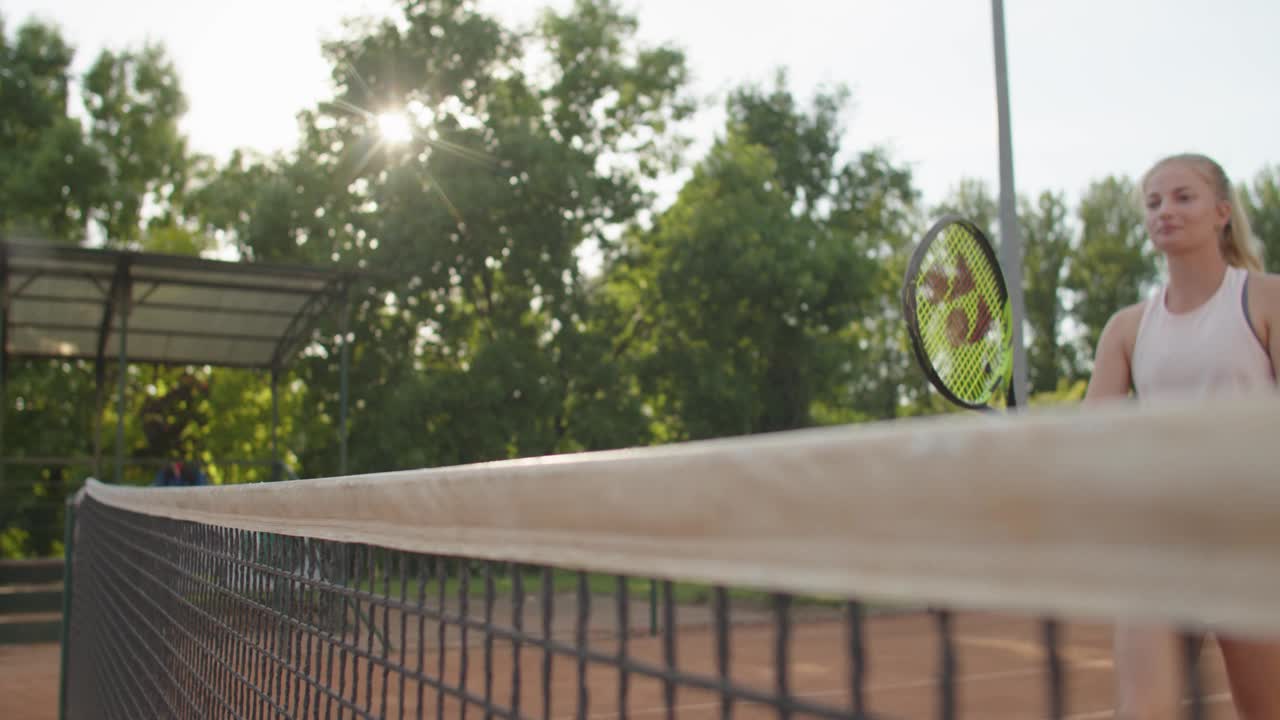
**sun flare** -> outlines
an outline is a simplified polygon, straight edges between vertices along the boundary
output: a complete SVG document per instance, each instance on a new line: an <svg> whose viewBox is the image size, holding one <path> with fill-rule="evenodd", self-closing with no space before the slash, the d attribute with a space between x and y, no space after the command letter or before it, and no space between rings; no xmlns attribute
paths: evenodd
<svg viewBox="0 0 1280 720"><path fill-rule="evenodd" d="M385 112L376 116L376 121L379 134L384 141L391 144L404 144L413 138L413 128L407 116L402 112Z"/></svg>

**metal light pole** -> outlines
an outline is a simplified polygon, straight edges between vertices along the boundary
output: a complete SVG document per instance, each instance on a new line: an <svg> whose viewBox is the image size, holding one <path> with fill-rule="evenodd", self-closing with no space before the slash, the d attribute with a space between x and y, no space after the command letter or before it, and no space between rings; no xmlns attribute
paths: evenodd
<svg viewBox="0 0 1280 720"><path fill-rule="evenodd" d="M996 82L998 110L999 137L1000 212L1001 263L1008 285L1013 323L1013 346L1014 354L1013 373L1014 397L1018 408L1026 407L1028 389L1026 353L1023 334L1023 325L1025 314L1022 279L1022 249L1016 209L1016 195L1014 183L1003 9L1003 0L992 0Z"/></svg>

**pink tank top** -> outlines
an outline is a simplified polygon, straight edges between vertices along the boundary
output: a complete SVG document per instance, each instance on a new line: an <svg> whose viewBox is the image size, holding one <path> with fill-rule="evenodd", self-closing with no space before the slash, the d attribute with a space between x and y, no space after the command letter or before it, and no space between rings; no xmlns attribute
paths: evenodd
<svg viewBox="0 0 1280 720"><path fill-rule="evenodd" d="M1179 396L1206 397L1247 391L1257 387L1274 385L1276 381L1269 355L1252 329L1247 316L1245 290L1249 271L1229 266L1221 284L1213 296L1198 308L1185 313L1171 314L1165 306L1166 287L1162 287L1146 304L1139 327L1132 359L1132 377L1139 400Z"/></svg>

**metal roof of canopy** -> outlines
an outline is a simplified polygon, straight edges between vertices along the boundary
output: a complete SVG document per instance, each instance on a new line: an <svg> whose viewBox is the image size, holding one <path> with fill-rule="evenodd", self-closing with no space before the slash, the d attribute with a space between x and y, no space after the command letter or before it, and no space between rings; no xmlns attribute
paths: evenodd
<svg viewBox="0 0 1280 720"><path fill-rule="evenodd" d="M30 242L0 241L0 287L4 289L3 350L9 357L93 359L100 364L116 354L123 319L126 338L129 362L280 369L303 347L317 319L342 297L355 274L349 271L211 260L201 258Z"/></svg>
<svg viewBox="0 0 1280 720"><path fill-rule="evenodd" d="M376 275L369 272L221 261L185 256L91 248L43 242L0 240L0 398L10 357L94 360L101 393L105 363L113 357L119 362L271 369L272 415L272 466L279 465L277 384L280 370L304 347L319 317L342 302L338 331L345 337L349 320L345 306L352 282ZM346 473L349 342L340 342L339 471ZM123 479L126 373L120 373L114 473L117 483ZM19 459L4 457L0 442L0 482L6 465ZM95 444L93 474L98 475L99 452Z"/></svg>

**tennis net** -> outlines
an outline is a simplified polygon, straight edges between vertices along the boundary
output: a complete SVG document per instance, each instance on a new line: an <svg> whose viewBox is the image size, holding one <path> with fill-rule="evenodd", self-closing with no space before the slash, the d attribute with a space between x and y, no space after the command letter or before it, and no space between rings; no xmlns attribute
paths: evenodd
<svg viewBox="0 0 1280 720"><path fill-rule="evenodd" d="M1110 718L1112 691L1109 626L1119 619L1164 623L1189 631L1280 635L1280 491L1270 436L1280 417L1274 398L1241 401L1024 413L1017 417L967 415L417 471L230 487L128 488L90 481L76 504L64 703L69 717L358 717L611 718L615 717ZM1193 718L1231 709L1222 673L1208 650L1187 667L1187 713Z"/></svg>

